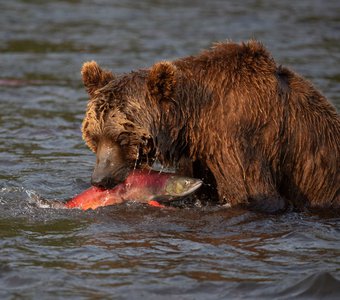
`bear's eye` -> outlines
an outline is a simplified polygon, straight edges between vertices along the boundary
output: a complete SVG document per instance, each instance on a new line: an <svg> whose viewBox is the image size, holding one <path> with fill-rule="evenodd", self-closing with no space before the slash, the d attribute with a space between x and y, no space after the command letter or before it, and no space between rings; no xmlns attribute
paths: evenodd
<svg viewBox="0 0 340 300"><path fill-rule="evenodd" d="M119 134L117 138L118 143L122 146L128 145L129 143L129 133L127 132L123 132Z"/></svg>
<svg viewBox="0 0 340 300"><path fill-rule="evenodd" d="M131 123L125 123L124 126L125 130L129 131L133 131L134 129L134 125Z"/></svg>

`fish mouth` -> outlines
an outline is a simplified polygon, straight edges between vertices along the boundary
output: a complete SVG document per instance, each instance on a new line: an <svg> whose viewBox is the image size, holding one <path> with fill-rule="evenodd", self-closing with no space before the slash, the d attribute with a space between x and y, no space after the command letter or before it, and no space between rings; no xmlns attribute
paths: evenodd
<svg viewBox="0 0 340 300"><path fill-rule="evenodd" d="M186 191L182 192L180 196L183 197L188 195L194 192L202 185L203 181L199 179L194 179L190 178L190 182L191 181L190 187L188 187Z"/></svg>

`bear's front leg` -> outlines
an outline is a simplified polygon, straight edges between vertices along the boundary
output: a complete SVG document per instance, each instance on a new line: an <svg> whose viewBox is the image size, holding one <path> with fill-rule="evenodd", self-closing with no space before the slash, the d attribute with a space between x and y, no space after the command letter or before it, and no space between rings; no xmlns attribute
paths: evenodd
<svg viewBox="0 0 340 300"><path fill-rule="evenodd" d="M214 176L215 177L220 203L224 204L228 204L232 207L240 206L255 211L267 213L279 213L285 211L287 208L288 202L278 192L276 188L275 181L272 176L272 173L267 165L260 160L252 161L248 160L248 164L242 164L240 160L232 160L230 155L227 160L225 157L222 165L220 161L212 161L208 162L209 168Z"/></svg>
<svg viewBox="0 0 340 300"><path fill-rule="evenodd" d="M271 195L253 195L248 198L248 203L245 205L248 209L259 212L269 213L271 214L284 212L287 208L287 201L282 197L278 194L275 194Z"/></svg>
<svg viewBox="0 0 340 300"><path fill-rule="evenodd" d="M277 213L285 211L288 205L288 201L278 193L277 182L279 179L275 178L273 174L277 174L279 172L274 171L272 165L266 160L264 156L259 155L259 156L248 159L246 164L243 165L243 170L244 184L247 194L247 200L246 205L249 209L267 213Z"/></svg>

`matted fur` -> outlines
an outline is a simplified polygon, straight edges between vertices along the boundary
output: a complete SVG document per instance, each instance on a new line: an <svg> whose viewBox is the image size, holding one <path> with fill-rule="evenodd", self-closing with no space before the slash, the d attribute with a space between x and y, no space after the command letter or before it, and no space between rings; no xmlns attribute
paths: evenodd
<svg viewBox="0 0 340 300"><path fill-rule="evenodd" d="M216 185L219 201L233 206L243 204L266 211L276 211L282 209L289 202L298 208L308 207L340 207L340 178L339 174L340 120L334 107L309 82L287 68L279 67L264 47L256 41L240 44L220 43L196 56L187 57L171 62L161 62L146 70L140 70L119 76L103 71L93 62L84 65L82 71L84 83L91 97L83 124L83 137L90 148L96 152L96 145L105 137L120 145L127 165L133 166L137 160L151 164L156 157L164 165L177 167L184 163L184 169L193 171L189 175L199 177Z"/></svg>

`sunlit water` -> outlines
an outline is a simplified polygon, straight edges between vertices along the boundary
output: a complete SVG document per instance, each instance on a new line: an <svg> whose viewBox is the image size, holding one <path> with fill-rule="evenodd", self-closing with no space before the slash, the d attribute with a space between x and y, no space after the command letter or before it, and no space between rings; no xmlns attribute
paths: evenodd
<svg viewBox="0 0 340 300"><path fill-rule="evenodd" d="M336 217L289 213L279 216L266 216L249 212L222 208L158 209L135 203L128 203L87 212L72 210L40 209L30 203L27 191L32 191L50 199L66 199L87 188L95 157L85 146L81 138L80 126L85 109L87 96L81 84L79 71L83 62L94 59L107 68L121 72L148 66L157 61L196 53L216 41L231 39L237 41L253 38L263 41L279 63L289 66L311 80L340 109L340 103L340 3L336 1L118 1L37 1L0 1L0 168L0 299L105 299L246 299L340 299L340 219Z"/></svg>

